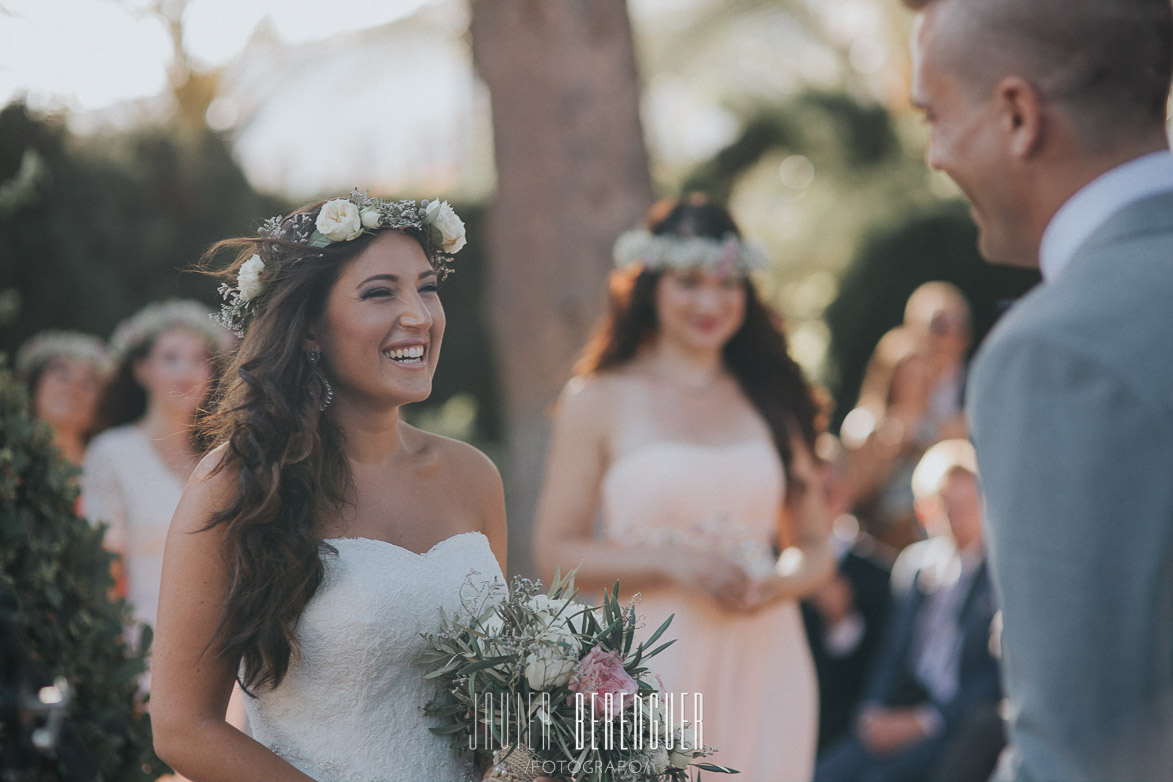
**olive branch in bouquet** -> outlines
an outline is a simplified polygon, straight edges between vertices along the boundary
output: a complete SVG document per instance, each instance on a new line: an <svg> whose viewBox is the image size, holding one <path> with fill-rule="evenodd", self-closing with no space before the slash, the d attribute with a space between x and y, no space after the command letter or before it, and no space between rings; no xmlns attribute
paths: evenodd
<svg viewBox="0 0 1173 782"><path fill-rule="evenodd" d="M459 616L442 612L440 631L424 635L425 644L419 660L441 691L424 711L437 722L429 729L448 738L454 753L473 751L506 769L493 779L530 780L538 776L571 777L580 782L688 780L689 768L736 774L735 770L693 760L713 753L714 748L698 746L687 722L672 725L659 701L663 694L646 662L673 644L673 639L658 643L672 621L671 616L641 644L635 641L638 623L634 602L620 602L618 581L596 608L575 601L574 570L563 576L557 572L549 589L543 593L540 582L518 577L512 581L507 597L498 601L499 593L482 593L478 599L464 604Z"/></svg>

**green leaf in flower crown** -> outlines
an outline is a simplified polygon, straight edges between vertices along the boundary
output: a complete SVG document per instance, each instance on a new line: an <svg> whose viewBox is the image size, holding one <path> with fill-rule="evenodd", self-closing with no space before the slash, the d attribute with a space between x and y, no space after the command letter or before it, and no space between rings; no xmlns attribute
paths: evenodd
<svg viewBox="0 0 1173 782"><path fill-rule="evenodd" d="M309 246L317 248L325 248L333 242L329 239L319 231L315 229L307 242Z"/></svg>

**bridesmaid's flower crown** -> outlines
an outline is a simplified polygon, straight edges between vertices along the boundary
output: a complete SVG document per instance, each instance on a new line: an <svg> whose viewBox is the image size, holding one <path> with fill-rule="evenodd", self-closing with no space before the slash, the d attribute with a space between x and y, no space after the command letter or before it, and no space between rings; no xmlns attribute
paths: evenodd
<svg viewBox="0 0 1173 782"><path fill-rule="evenodd" d="M54 358L66 358L90 365L101 375L106 375L111 368L111 362L102 340L94 336L74 331L51 330L39 333L26 342L18 351L15 365L18 374L27 377L38 371Z"/></svg>
<svg viewBox="0 0 1173 782"><path fill-rule="evenodd" d="M317 214L307 213L272 217L264 222L258 232L261 237L313 248L324 248L332 244L351 241L362 235L385 229L416 231L421 237L429 263L443 277L451 271L449 264L452 256L466 245L465 225L447 202L439 200L388 200L370 197L356 189L346 198L337 198L324 203ZM220 313L213 317L216 322L241 336L255 312L257 301L289 253L282 251L280 244L266 245L239 267L236 287L224 283L218 290L224 299Z"/></svg>
<svg viewBox="0 0 1173 782"><path fill-rule="evenodd" d="M118 365L132 353L162 333L174 327L182 327L204 338L214 353L228 349L234 341L231 335L208 320L218 320L201 301L182 299L169 299L149 304L135 314L121 322L116 328L109 341L109 356L114 364Z"/></svg>
<svg viewBox="0 0 1173 782"><path fill-rule="evenodd" d="M645 230L632 230L621 235L614 245L613 254L616 268L622 269L636 263L648 269L679 271L697 269L727 274L732 272L744 276L753 271L768 268L768 256L759 245L741 240L735 233L727 233L721 239L671 234L653 234Z"/></svg>

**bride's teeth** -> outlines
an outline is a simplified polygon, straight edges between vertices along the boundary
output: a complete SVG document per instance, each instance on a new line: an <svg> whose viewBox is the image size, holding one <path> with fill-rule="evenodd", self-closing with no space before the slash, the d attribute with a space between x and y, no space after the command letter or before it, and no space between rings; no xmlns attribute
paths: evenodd
<svg viewBox="0 0 1173 782"><path fill-rule="evenodd" d="M384 355L393 360L400 361L407 363L419 363L425 351L424 346L417 345L405 348L393 349L384 351Z"/></svg>

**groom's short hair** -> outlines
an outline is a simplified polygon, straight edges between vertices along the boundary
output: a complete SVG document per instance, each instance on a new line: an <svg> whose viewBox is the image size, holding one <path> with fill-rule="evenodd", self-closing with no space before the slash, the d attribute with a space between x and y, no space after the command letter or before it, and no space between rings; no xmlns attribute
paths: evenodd
<svg viewBox="0 0 1173 782"><path fill-rule="evenodd" d="M1097 147L1134 134L1139 126L1148 129L1166 122L1170 85L1173 80L1173 4L1168 0L902 0L907 7L918 11L948 4L952 30L948 67L969 86L984 93L1010 72L1028 80L1043 97L1064 108L1084 142Z"/></svg>

